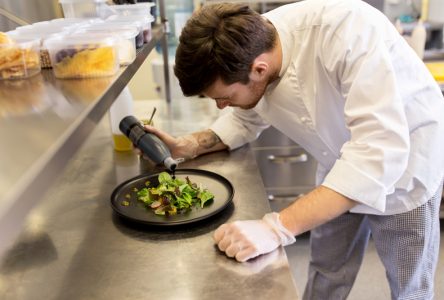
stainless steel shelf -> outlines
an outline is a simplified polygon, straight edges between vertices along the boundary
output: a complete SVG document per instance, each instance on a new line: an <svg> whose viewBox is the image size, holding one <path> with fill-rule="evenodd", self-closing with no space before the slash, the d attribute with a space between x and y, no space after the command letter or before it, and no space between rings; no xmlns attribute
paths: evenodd
<svg viewBox="0 0 444 300"><path fill-rule="evenodd" d="M39 201L61 172L69 160L77 151L102 118L108 109L142 64L158 42L162 42L165 37L163 26L154 26L152 32L152 40L141 48L132 64L119 70L118 74L111 77L101 78L60 80L55 78L51 70L44 70L39 74L26 80L10 81L0 81L0 201L0 256L21 228L23 220L34 205Z"/></svg>

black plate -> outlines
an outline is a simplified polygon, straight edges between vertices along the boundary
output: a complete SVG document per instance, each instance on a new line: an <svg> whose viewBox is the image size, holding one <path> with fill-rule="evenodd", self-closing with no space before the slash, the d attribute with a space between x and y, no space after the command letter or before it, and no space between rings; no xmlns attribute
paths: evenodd
<svg viewBox="0 0 444 300"><path fill-rule="evenodd" d="M151 186L157 186L159 173L140 175L124 182L115 188L111 196L111 205L114 211L119 215L130 220L150 225L163 226L170 226L188 224L206 219L220 212L228 206L232 200L234 193L234 189L231 183L225 177L209 171L196 169L180 169L175 172L176 177L182 179L188 176L191 181L195 183L200 184L214 194L214 200L203 208L193 208L190 212L169 216L164 216L156 215L151 209L146 207L143 202L137 200L137 196L134 188L139 190L145 187L145 183L149 181ZM122 205L122 201L129 201L130 205L126 206ZM127 195L132 196L129 200Z"/></svg>

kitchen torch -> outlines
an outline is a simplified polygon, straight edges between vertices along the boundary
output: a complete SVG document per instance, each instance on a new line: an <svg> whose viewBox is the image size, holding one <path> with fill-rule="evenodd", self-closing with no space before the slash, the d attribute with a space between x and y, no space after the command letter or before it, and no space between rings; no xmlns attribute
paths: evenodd
<svg viewBox="0 0 444 300"><path fill-rule="evenodd" d="M165 167L171 171L175 170L179 161L172 158L170 151L163 141L161 140L155 135L146 131L141 123L138 119L133 116L127 116L120 121L119 128L122 132L124 134L130 139L132 143L151 159L154 163L158 164L162 163Z"/></svg>

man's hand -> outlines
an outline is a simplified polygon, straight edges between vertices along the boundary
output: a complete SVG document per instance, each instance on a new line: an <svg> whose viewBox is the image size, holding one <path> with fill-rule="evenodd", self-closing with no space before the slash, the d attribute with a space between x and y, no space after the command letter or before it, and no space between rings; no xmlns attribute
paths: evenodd
<svg viewBox="0 0 444 300"><path fill-rule="evenodd" d="M269 213L264 216L262 220L258 220L236 221L232 223L221 225L215 232L213 237L220 250L230 257L234 257L238 262L243 262L255 257L272 251L281 245L285 246L294 243L296 240L291 232L286 229L280 222L278 213Z"/></svg>
<svg viewBox="0 0 444 300"><path fill-rule="evenodd" d="M155 135L164 142L171 152L172 157L176 159L179 158L190 159L194 158L198 155L198 151L199 145L197 140L192 134L179 137L174 137L163 131L153 126L145 125L145 129L149 132Z"/></svg>
<svg viewBox="0 0 444 300"><path fill-rule="evenodd" d="M170 150L173 158L177 158L192 159L202 154L222 150L227 148L215 133L210 129L182 136L176 138L161 130L153 126L145 125L146 130L154 134L162 140Z"/></svg>

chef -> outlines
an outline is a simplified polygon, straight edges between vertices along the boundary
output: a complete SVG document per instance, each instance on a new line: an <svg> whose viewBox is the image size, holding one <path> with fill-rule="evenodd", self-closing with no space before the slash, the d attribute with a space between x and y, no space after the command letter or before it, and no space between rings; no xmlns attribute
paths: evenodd
<svg viewBox="0 0 444 300"><path fill-rule="evenodd" d="M265 128L272 125L307 150L318 162L317 187L280 212L267 213L261 220L240 220L220 226L214 233L215 242L226 255L242 262L295 242L295 236L310 230L311 259L304 299L344 299L349 294L363 258L366 246L371 235L385 268L393 299L432 299L434 275L438 259L439 237L439 210L444 174L444 102L440 89L422 62L384 15L360 0L307 0L283 6L262 15L241 4L219 4L205 5L190 18L183 29L176 55L175 72L185 96L202 95L212 99L219 108L232 107L207 130L176 138L153 127L146 128L160 137L170 148L174 157L192 158L205 153L226 149L233 150L255 139Z"/></svg>

